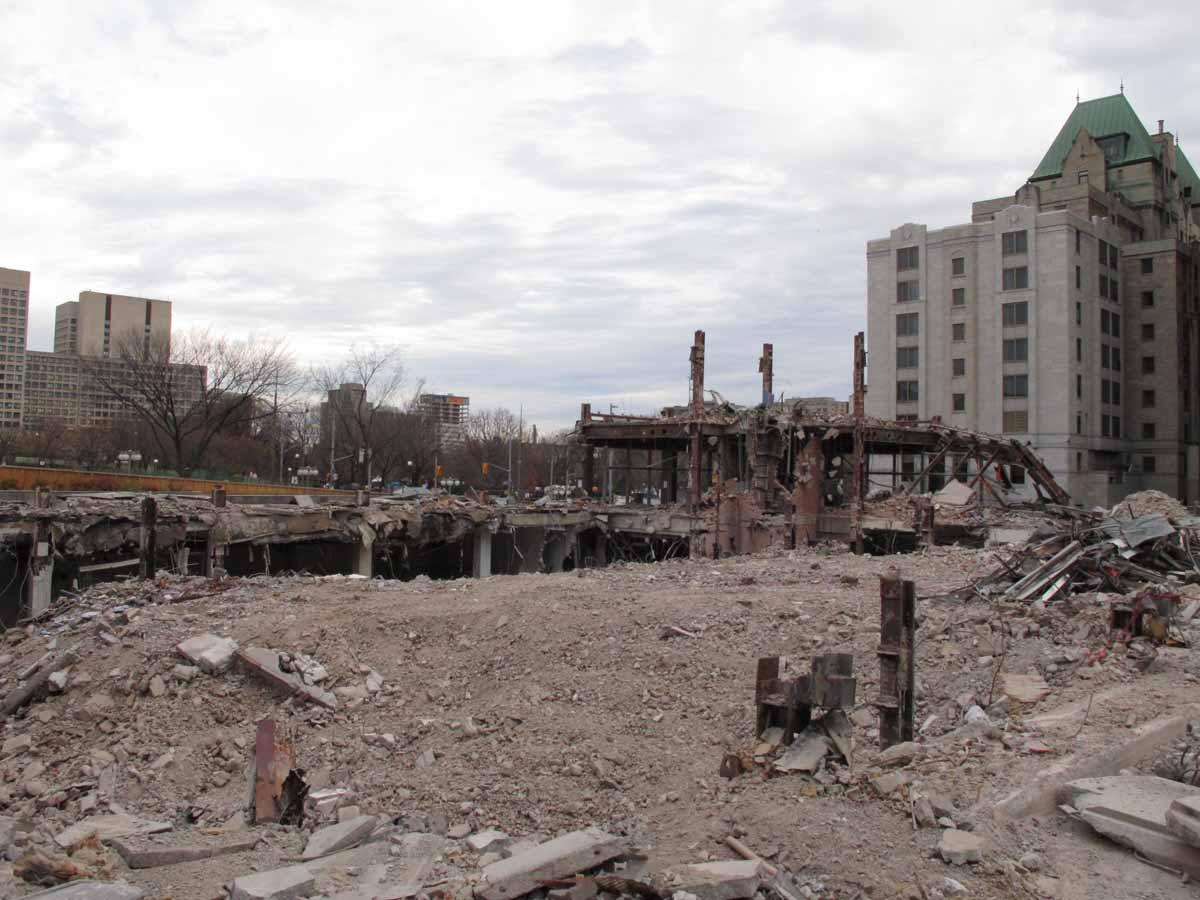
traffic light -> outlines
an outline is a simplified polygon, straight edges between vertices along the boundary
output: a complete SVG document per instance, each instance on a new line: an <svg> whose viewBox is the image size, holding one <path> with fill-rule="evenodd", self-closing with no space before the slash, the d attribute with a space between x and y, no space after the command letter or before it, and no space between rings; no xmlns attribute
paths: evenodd
<svg viewBox="0 0 1200 900"><path fill-rule="evenodd" d="M436 466L436 474L435 472L436 477L440 479L443 475L443 468L440 464Z"/></svg>
<svg viewBox="0 0 1200 900"><path fill-rule="evenodd" d="M489 463L483 461L482 466L482 474L486 476L489 474Z"/></svg>

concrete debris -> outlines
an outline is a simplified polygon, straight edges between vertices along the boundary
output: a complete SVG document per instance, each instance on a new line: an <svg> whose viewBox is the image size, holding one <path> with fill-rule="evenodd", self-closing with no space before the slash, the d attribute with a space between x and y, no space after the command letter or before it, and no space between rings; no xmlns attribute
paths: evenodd
<svg viewBox="0 0 1200 900"><path fill-rule="evenodd" d="M260 647L249 647L236 652L236 658L247 670L289 693L299 696L313 703L335 710L339 704L336 696L316 686L305 683L298 674L281 670L279 662L280 656L278 651Z"/></svg>
<svg viewBox="0 0 1200 900"><path fill-rule="evenodd" d="M223 638L211 633L206 633L188 639L177 645L176 649L184 657L207 674L214 675L227 671L233 664L238 647L237 642L229 638Z"/></svg>
<svg viewBox="0 0 1200 900"><path fill-rule="evenodd" d="M624 853L626 844L623 839L603 832L594 827L566 834L486 867L482 873L482 879L475 889L475 895L483 900L508 900L525 895L538 888L543 880L567 877L596 867Z"/></svg>
<svg viewBox="0 0 1200 900"><path fill-rule="evenodd" d="M1010 673L1005 673L1000 676L1000 687L1005 695L1018 702L1028 704L1034 704L1046 698L1051 693L1051 688L1044 678L1038 675L1025 675Z"/></svg>
<svg viewBox="0 0 1200 900"><path fill-rule="evenodd" d="M1065 784L1062 798L1076 809L1083 820L1099 833L1119 844L1132 848L1149 860L1186 873L1193 878L1200 878L1200 848L1184 842L1170 826L1167 815L1175 801L1200 799L1200 788L1153 776L1130 775L1080 779ZM1177 815L1172 817L1178 823L1182 819Z"/></svg>
<svg viewBox="0 0 1200 900"><path fill-rule="evenodd" d="M689 865L667 870L666 877L677 891L681 891L703 900L737 900L754 897L767 873L763 860L733 860Z"/></svg>
<svg viewBox="0 0 1200 900"><path fill-rule="evenodd" d="M1194 847L1200 847L1200 796L1184 796L1173 799L1165 814L1165 820L1168 828L1177 838Z"/></svg>
<svg viewBox="0 0 1200 900"><path fill-rule="evenodd" d="M230 900L299 900L310 896L316 891L316 881L311 871L304 866L297 865L241 877L233 880Z"/></svg>
<svg viewBox="0 0 1200 900"><path fill-rule="evenodd" d="M499 851L508 845L510 841L509 836L503 832L496 829L488 829L488 830L476 833L467 838L467 843L469 847L477 852L492 851Z"/></svg>
<svg viewBox="0 0 1200 900"><path fill-rule="evenodd" d="M69 851L93 837L103 843L119 838L160 833L170 831L173 827L170 822L149 820L126 814L110 814L90 817L82 820L55 835L54 840L59 847Z"/></svg>
<svg viewBox="0 0 1200 900"><path fill-rule="evenodd" d="M213 858L252 850L262 842L261 834L237 835L217 842L168 845L130 838L115 838L110 840L111 845L131 869L151 868Z"/></svg>
<svg viewBox="0 0 1200 900"><path fill-rule="evenodd" d="M369 814L325 827L313 833L307 843L303 852L303 860L308 861L357 846L369 837L378 823L378 818Z"/></svg>
<svg viewBox="0 0 1200 900"><path fill-rule="evenodd" d="M85 880L73 882L30 895L26 895L25 900L39 900L44 897L48 900L141 900L145 895L144 891L123 881L105 882Z"/></svg>
<svg viewBox="0 0 1200 900"><path fill-rule="evenodd" d="M943 831L938 846L938 853L947 863L958 866L983 862L984 840L977 835L956 829L950 828Z"/></svg>
<svg viewBox="0 0 1200 900"><path fill-rule="evenodd" d="M893 745L882 751L876 761L878 765L885 767L900 767L909 765L922 754L923 748L915 742L908 741Z"/></svg>

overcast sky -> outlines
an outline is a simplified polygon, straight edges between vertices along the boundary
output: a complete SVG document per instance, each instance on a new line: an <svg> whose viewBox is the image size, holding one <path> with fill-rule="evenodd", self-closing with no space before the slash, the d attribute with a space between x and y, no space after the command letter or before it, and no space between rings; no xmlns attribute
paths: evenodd
<svg viewBox="0 0 1200 900"><path fill-rule="evenodd" d="M909 220L940 226L969 220L971 200L1013 193L1031 172L1080 95L1114 94L1120 83L1149 128L1162 117L1200 164L1198 18L1190 4L1062 3L664 2L267 2L0 0L0 265L32 271L30 346L49 349L54 305L91 289L171 299L176 327L206 326L232 333L284 334L304 361L329 361L357 341L403 344L411 371L435 390L467 393L475 407L520 405L544 428L572 424L581 401L638 413L685 400L691 332L708 331L708 384L732 400L755 400L760 343L774 342L777 393L845 396L849 390L852 333L865 327L865 242Z"/></svg>

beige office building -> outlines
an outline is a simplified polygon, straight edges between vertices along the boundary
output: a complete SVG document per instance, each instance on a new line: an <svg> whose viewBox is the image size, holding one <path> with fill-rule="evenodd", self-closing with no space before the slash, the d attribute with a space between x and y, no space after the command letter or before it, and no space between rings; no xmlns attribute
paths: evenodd
<svg viewBox="0 0 1200 900"><path fill-rule="evenodd" d="M0 268L0 427L11 428L21 427L24 395L25 352L28 326L28 307L31 276L28 271Z"/></svg>
<svg viewBox="0 0 1200 900"><path fill-rule="evenodd" d="M119 354L120 343L132 336L147 348L152 340L169 340L171 329L171 301L86 291L82 291L78 300L60 304L56 309L53 353L71 353L83 356L108 358Z"/></svg>
<svg viewBox="0 0 1200 900"><path fill-rule="evenodd" d="M1013 196L974 203L970 223L935 229L911 222L868 244L869 415L890 419L933 420L1030 442L1077 503L1110 505L1129 492L1152 487L1188 501L1200 499L1200 181L1172 135L1160 125L1153 135L1144 127L1123 94L1077 104L1037 168ZM970 460L950 460L948 471L974 472Z"/></svg>

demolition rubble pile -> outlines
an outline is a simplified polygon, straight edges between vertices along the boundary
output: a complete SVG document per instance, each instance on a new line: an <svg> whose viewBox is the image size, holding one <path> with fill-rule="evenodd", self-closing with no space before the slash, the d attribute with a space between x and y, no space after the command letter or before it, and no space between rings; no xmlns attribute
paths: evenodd
<svg viewBox="0 0 1200 900"><path fill-rule="evenodd" d="M1051 765L1104 753L1167 711L1186 709L1200 676L1191 650L1166 645L1148 668L1123 653L1096 654L1112 644L1108 599L1046 606L930 598L944 587L985 574L994 553L938 546L902 557L856 557L840 547L819 546L718 560L692 559L546 575L403 582L353 577L162 578L95 585L0 640L0 897L26 897L60 884L90 898L270 898L552 900L631 897L691 900L1046 896L1068 877L1097 896L1167 895L1172 876L1116 855L1076 866L1080 836L1027 823L996 824L992 812ZM911 735L880 749L883 646L880 582L897 565L918 584Z"/></svg>

